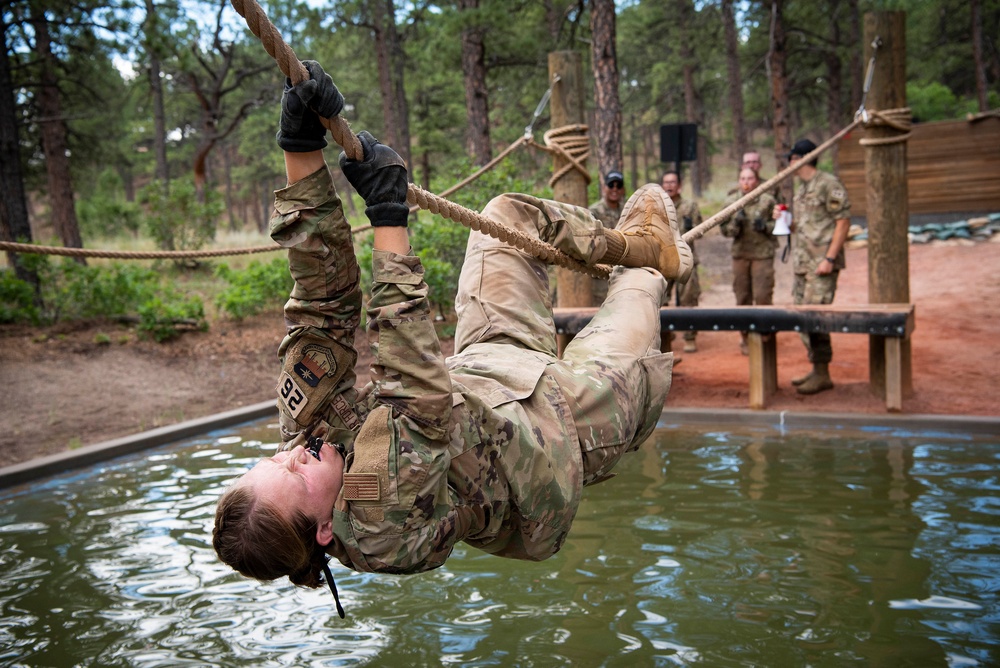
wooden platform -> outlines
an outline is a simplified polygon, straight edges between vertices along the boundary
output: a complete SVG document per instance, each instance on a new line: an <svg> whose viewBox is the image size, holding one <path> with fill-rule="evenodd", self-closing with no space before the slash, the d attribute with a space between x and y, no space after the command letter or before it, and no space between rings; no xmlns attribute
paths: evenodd
<svg viewBox="0 0 1000 668"><path fill-rule="evenodd" d="M750 384L749 401L751 409L765 408L767 398L777 390L777 348L774 334L783 331L802 333L843 333L866 334L870 336L870 345L884 347L885 357L884 382L872 384L884 388L884 397L888 411L901 411L903 395L910 383L909 369L904 368L902 351L915 326L914 304L893 304L889 305L841 306L736 306L724 308L665 308L660 311L661 331L748 331ZM574 335L580 332L597 312L597 308L555 308L556 334Z"/></svg>

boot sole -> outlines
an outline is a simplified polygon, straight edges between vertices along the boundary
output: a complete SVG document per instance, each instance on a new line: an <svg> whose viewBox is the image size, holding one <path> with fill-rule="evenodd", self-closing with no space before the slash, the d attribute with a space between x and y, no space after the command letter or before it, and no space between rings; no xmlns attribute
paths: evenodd
<svg viewBox="0 0 1000 668"><path fill-rule="evenodd" d="M640 198L635 195L645 188L659 197L664 208L668 213L668 223L673 235L674 243L679 259L678 275L670 279L682 283L686 283L690 277L694 268L693 253L690 247L681 237L679 230L676 211L671 199L659 185L653 184L647 184L636 191L628 200L620 215L620 220L626 219ZM674 212L673 219L669 215L670 211Z"/></svg>

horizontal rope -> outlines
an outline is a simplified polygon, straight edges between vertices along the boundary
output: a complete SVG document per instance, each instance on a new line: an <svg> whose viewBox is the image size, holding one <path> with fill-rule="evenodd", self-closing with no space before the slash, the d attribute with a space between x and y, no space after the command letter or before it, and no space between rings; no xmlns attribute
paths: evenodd
<svg viewBox="0 0 1000 668"><path fill-rule="evenodd" d="M283 250L279 245L229 249L155 251L120 251L53 246L45 246L22 243L1 241L0 250L18 253L52 255L71 257L87 257L111 259L170 259L215 257L262 253Z"/></svg>

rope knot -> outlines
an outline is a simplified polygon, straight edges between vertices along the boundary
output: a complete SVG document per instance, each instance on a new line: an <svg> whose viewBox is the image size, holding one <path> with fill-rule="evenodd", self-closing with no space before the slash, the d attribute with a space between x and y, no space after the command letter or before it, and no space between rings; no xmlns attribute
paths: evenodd
<svg viewBox="0 0 1000 668"><path fill-rule="evenodd" d="M879 111L865 111L864 125L866 128L885 127L896 130L899 134L882 137L870 137L860 138L859 143L863 146L872 146L885 145L904 142L910 137L912 124L910 108L897 108Z"/></svg>

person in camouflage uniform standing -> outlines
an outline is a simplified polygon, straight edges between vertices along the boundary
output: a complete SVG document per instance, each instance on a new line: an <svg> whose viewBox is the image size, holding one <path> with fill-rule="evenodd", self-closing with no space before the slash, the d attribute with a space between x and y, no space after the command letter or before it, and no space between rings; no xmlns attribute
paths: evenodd
<svg viewBox="0 0 1000 668"><path fill-rule="evenodd" d="M845 268L844 248L850 224L850 203L846 189L834 175L817 170L815 158L796 173L802 187L796 189L793 202L793 221L791 226L793 238L794 304L830 305L834 300L839 272ZM802 334L813 367L809 374L792 380L799 394L813 394L834 388L829 373L829 364L832 359L831 336L825 333ZM816 149L816 145L807 138L797 141L788 155L790 162L794 162ZM779 212L776 206L772 216L777 217Z"/></svg>
<svg viewBox="0 0 1000 668"><path fill-rule="evenodd" d="M446 359L441 353L420 260L409 246L406 167L396 153L362 131L363 161L340 156L340 167L364 201L374 232L372 295L367 308L372 355L371 382L359 391L353 387L354 335L360 312L359 272L348 225L323 156L326 134L318 119L339 113L344 99L317 63L305 61L311 79L293 87L286 81L278 143L284 149L289 185L277 193L270 235L287 249L295 286L284 310L288 333L281 345L282 367L277 387L281 437L278 454L261 461L227 488L217 506L212 543L220 559L245 575L266 581L287 575L296 585L316 587L326 580L336 596L329 557L358 572L417 573L442 566L459 540L497 556L542 560L561 549L574 518L583 487L605 480L624 453L637 449L656 426L671 379L672 355L659 353L659 311L669 280L686 278L693 268L690 250L680 237L672 204L656 184L641 188L625 206L619 230L608 230L585 209L520 194L501 195L488 203L483 215L544 240L585 262L614 264L606 303L558 358L546 267L542 262L484 234L472 231L458 286L455 355Z"/></svg>
<svg viewBox="0 0 1000 668"><path fill-rule="evenodd" d="M739 210L729 219L721 224L720 228L723 235L733 239L732 253L733 286L737 305L769 305L773 303L774 276L774 255L779 240L773 235L774 225L772 214L776 201L771 193L764 193L758 199ZM731 198L730 203L750 192L759 185L759 177L754 169L748 167L741 170L739 178L739 193ZM747 332L741 332L740 350L744 355L748 354L747 345Z"/></svg>
<svg viewBox="0 0 1000 668"><path fill-rule="evenodd" d="M589 212L607 228L616 228L619 221L624 204L624 177L619 171L611 171L605 176L602 197L589 207ZM608 283L606 279L592 278L591 284L592 288L593 305L600 305L607 296Z"/></svg>
<svg viewBox="0 0 1000 668"><path fill-rule="evenodd" d="M689 231L702 222L702 217L696 202L683 199L681 192L682 181L679 173L675 171L668 171L661 177L661 187L670 197L676 209L682 233ZM679 305L683 307L695 307L699 305L700 287L697 269L699 262L694 244L690 244L694 257L695 268L687 282L679 282L676 287ZM684 332L684 352L697 352L696 342L697 332L689 330Z"/></svg>

